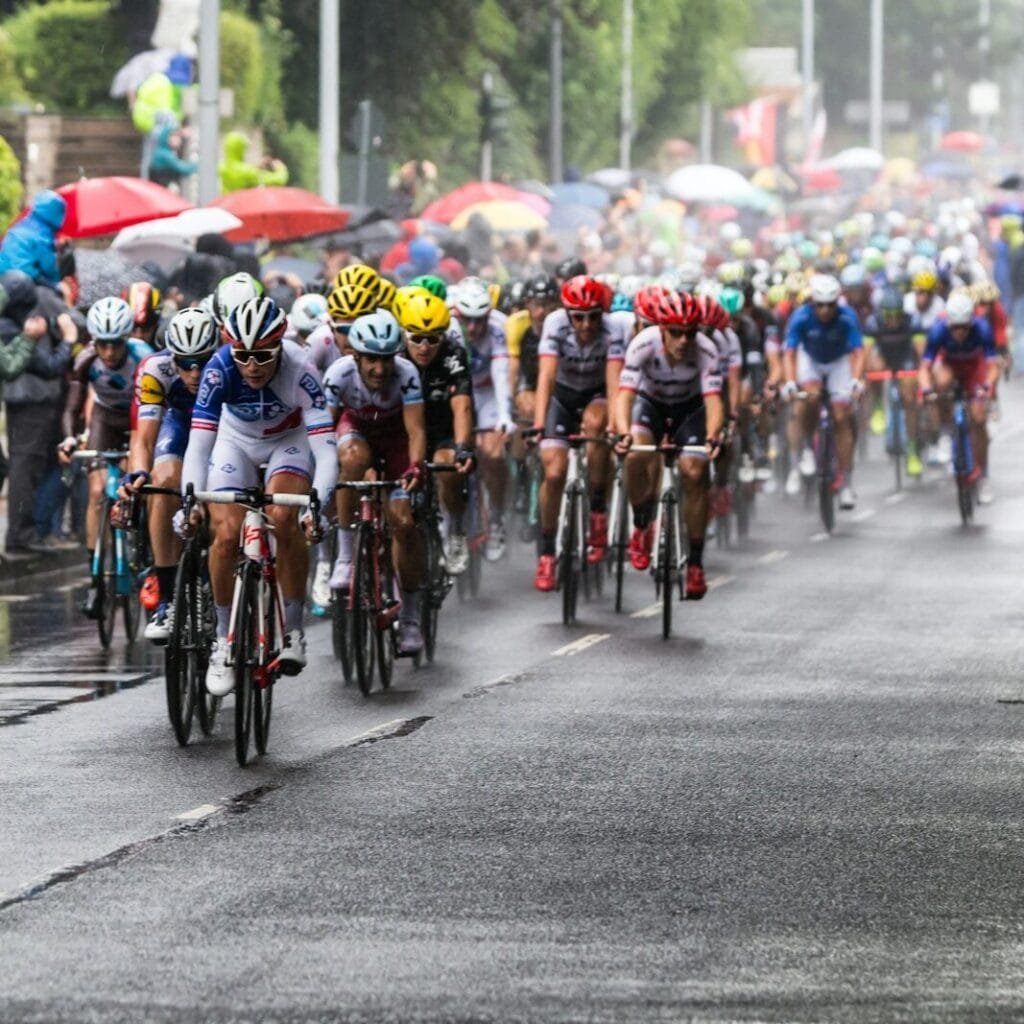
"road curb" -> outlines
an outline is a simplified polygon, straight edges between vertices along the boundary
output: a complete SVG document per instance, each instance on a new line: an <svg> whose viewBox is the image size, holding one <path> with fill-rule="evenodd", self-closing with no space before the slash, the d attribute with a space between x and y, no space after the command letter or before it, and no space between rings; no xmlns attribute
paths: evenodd
<svg viewBox="0 0 1024 1024"><path fill-rule="evenodd" d="M10 557L6 555L0 555L0 592L8 592L27 579L35 579L71 568L80 567L85 571L85 548L80 546L73 549L52 551L47 553L32 553L26 556Z"/></svg>

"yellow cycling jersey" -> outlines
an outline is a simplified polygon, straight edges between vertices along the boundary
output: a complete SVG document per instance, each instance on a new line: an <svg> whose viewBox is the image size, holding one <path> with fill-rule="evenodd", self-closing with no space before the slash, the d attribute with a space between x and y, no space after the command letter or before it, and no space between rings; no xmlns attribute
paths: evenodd
<svg viewBox="0 0 1024 1024"><path fill-rule="evenodd" d="M522 339L531 327L531 319L528 311L524 309L509 315L505 323L506 344L509 358L519 359L521 355Z"/></svg>

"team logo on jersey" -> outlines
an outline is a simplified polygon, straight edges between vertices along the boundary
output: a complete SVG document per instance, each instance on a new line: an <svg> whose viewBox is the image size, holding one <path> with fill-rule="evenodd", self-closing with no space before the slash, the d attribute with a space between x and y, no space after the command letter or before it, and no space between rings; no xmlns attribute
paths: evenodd
<svg viewBox="0 0 1024 1024"><path fill-rule="evenodd" d="M452 353L445 358L444 365L449 372L453 374L459 372L462 368L461 360L456 353Z"/></svg>
<svg viewBox="0 0 1024 1024"><path fill-rule="evenodd" d="M299 381L299 387L311 397L313 408L319 410L325 408L326 402L323 392L316 377L312 374L307 372L303 374Z"/></svg>
<svg viewBox="0 0 1024 1024"><path fill-rule="evenodd" d="M220 370L213 368L207 368L203 374L201 385L197 400L199 404L205 405L209 403L215 392L222 386L223 380L222 374Z"/></svg>
<svg viewBox="0 0 1024 1024"><path fill-rule="evenodd" d="M142 404L148 404L155 405L162 404L164 397L164 390L160 381L150 374L146 372L141 378L139 384L139 402Z"/></svg>
<svg viewBox="0 0 1024 1024"><path fill-rule="evenodd" d="M413 394L420 391L420 384L417 378L409 378L405 383L401 385L401 390L403 394Z"/></svg>
<svg viewBox="0 0 1024 1024"><path fill-rule="evenodd" d="M291 446L285 449L285 454L294 455L299 454L300 450L297 446Z"/></svg>
<svg viewBox="0 0 1024 1024"><path fill-rule="evenodd" d="M237 467L230 463L226 463L221 467L221 471L227 474L230 474L236 472Z"/></svg>

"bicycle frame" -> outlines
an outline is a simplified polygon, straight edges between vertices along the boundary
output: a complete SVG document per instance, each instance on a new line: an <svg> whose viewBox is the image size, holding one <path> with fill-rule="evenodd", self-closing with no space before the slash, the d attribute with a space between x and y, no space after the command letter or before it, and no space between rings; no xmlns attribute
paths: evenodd
<svg viewBox="0 0 1024 1024"><path fill-rule="evenodd" d="M104 486L104 498L112 505L118 502L118 492L124 473L120 465L127 457L127 451L78 450L71 455L75 459L105 462L107 474ZM125 531L120 527L112 526L112 535L115 553L115 593L117 597L125 597L130 594L131 588L125 540ZM91 573L95 577L102 573L102 547L98 542L93 554ZM106 524L99 522L99 529L103 530Z"/></svg>
<svg viewBox="0 0 1024 1024"><path fill-rule="evenodd" d="M585 450L586 442L594 440L580 435L574 435L568 439L570 443L566 479L561 499L558 519L559 527L556 534L556 557L560 559L567 553L563 551L563 532L562 525L566 521L571 493L575 492L586 499L589 480ZM576 503L577 513L577 521L575 535L577 542L577 554L581 560L585 560L587 551L586 534L587 522L584 514L586 501L581 501Z"/></svg>
<svg viewBox="0 0 1024 1024"><path fill-rule="evenodd" d="M376 542L372 545L372 561L374 592L374 604L377 611L377 629L382 632L391 626L398 614L400 603L393 595L386 597L383 593L382 555L390 560L390 552L385 552L386 533L384 527L384 492L401 486L401 481L345 481L337 485L337 489L349 489L359 493L359 502L357 522L368 524L371 528ZM349 588L346 601L348 609L351 613L358 598L355 586Z"/></svg>

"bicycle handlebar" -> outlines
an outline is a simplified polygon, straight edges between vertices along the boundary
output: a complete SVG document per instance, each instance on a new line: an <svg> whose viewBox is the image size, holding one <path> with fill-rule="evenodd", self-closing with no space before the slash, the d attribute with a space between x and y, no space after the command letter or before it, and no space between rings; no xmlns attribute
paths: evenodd
<svg viewBox="0 0 1024 1024"><path fill-rule="evenodd" d="M428 462L424 464L426 469L432 473L457 472L459 468L457 464L451 463L442 463Z"/></svg>
<svg viewBox="0 0 1024 1024"><path fill-rule="evenodd" d="M270 494L259 494L249 491L195 491L191 493L192 499L197 502L217 504L228 504L257 505L261 507L273 505L278 506L301 508L309 508L314 496L305 494L280 493Z"/></svg>
<svg viewBox="0 0 1024 1024"><path fill-rule="evenodd" d="M128 456L128 449L120 450L101 450L77 449L70 454L71 459L101 459L109 461L120 461Z"/></svg>
<svg viewBox="0 0 1024 1024"><path fill-rule="evenodd" d="M403 486L402 480L379 480L367 481L363 481L343 481L336 484L335 490L352 490L359 491L363 490L368 491L378 489L396 489Z"/></svg>
<svg viewBox="0 0 1024 1024"><path fill-rule="evenodd" d="M691 454L692 455L707 455L708 449L706 445L685 445L681 446L673 444L655 445L632 445L628 452L651 453L663 453L677 452L681 455Z"/></svg>

